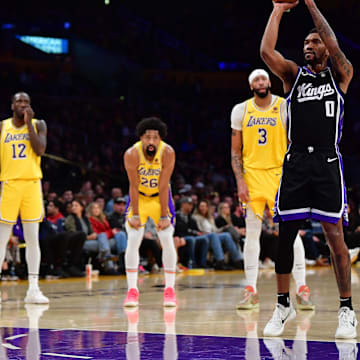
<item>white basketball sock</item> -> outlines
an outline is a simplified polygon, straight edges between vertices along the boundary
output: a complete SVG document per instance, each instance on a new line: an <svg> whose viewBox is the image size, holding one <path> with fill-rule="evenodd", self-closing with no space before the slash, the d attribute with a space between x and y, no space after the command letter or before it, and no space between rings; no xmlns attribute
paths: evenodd
<svg viewBox="0 0 360 360"><path fill-rule="evenodd" d="M137 289L138 268L139 264L139 248L141 244L143 238L144 232L144 227L137 230L129 226L126 221L126 229L128 238L127 242L127 246L125 254L125 261L128 289L134 288Z"/></svg>
<svg viewBox="0 0 360 360"><path fill-rule="evenodd" d="M296 291L298 292L300 287L304 285L306 285L306 276L305 257L305 253L303 243L301 238L299 234L297 234L294 244L294 263L292 271L293 276L296 283Z"/></svg>
<svg viewBox="0 0 360 360"><path fill-rule="evenodd" d="M175 247L173 238L174 228L170 225L169 227L163 230L158 232L158 234L162 248L162 258L164 267L165 279L165 288L170 287L174 288L175 284L176 269L177 255Z"/></svg>
<svg viewBox="0 0 360 360"><path fill-rule="evenodd" d="M259 264L260 246L260 238L262 222L255 214L251 208L251 206L248 206L245 220L246 224L246 233L244 249L244 267L247 285L252 286L255 292L257 292L257 286L256 288L257 281Z"/></svg>
<svg viewBox="0 0 360 360"><path fill-rule="evenodd" d="M24 238L26 243L26 253L25 253L28 270L29 289L34 289L38 288L38 281L40 265L41 257L39 242L39 223L23 223Z"/></svg>
<svg viewBox="0 0 360 360"><path fill-rule="evenodd" d="M13 225L9 224L0 223L0 275L2 270L2 265L4 261L6 252L6 247L10 237L12 230Z"/></svg>

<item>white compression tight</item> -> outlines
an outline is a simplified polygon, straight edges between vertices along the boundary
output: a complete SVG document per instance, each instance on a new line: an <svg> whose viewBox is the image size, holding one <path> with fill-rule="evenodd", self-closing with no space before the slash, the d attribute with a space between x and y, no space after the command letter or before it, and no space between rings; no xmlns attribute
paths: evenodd
<svg viewBox="0 0 360 360"><path fill-rule="evenodd" d="M248 206L245 220L246 224L246 234L244 248L244 267L247 285L252 286L255 292L258 292L256 287L258 274L259 265L260 245L260 237L262 226L262 222L255 214L251 208L251 206Z"/></svg>
<svg viewBox="0 0 360 360"><path fill-rule="evenodd" d="M260 238L262 222L253 212L250 205L247 210L247 215L245 220L246 224L246 235L244 249L244 263L246 280L248 285L252 286L255 292L258 292L256 287L257 281L259 264L260 246ZM294 264L292 273L296 283L297 292L301 286L306 284L305 275L306 268L305 267L305 254L303 244L300 236L297 235L294 245Z"/></svg>
<svg viewBox="0 0 360 360"><path fill-rule="evenodd" d="M126 229L128 238L127 242L127 246L125 254L125 261L128 289L134 288L137 289L138 268L139 264L139 248L141 244L143 238L144 232L144 227L140 228L137 230L129 226L126 221Z"/></svg>
<svg viewBox="0 0 360 360"><path fill-rule="evenodd" d="M292 271L292 274L296 283L296 291L298 292L300 287L306 284L306 275L305 256L305 252L302 240L299 234L297 234L294 244L294 263Z"/></svg>
<svg viewBox="0 0 360 360"><path fill-rule="evenodd" d="M174 287L175 283L176 269L177 255L174 243L173 235L174 229L172 225L163 230L158 232L158 234L162 248L162 257L164 269L165 277L165 287Z"/></svg>
<svg viewBox="0 0 360 360"><path fill-rule="evenodd" d="M38 286L38 279L41 256L39 244L39 223L23 223L24 238L26 243L26 260L28 268L28 275L30 288L34 288ZM12 230L12 225L4 224L0 223L0 261L2 265L5 257L6 247L10 237Z"/></svg>
<svg viewBox="0 0 360 360"><path fill-rule="evenodd" d="M137 230L126 224L126 228L128 236L128 241L125 256L125 260L128 288L128 289L135 288L137 289L138 267L139 263L139 250L144 234L144 227ZM174 287L176 271L176 266L177 256L173 238L173 234L174 230L173 226L170 226L164 230L158 232L159 239L163 250L162 254L165 276L165 287Z"/></svg>

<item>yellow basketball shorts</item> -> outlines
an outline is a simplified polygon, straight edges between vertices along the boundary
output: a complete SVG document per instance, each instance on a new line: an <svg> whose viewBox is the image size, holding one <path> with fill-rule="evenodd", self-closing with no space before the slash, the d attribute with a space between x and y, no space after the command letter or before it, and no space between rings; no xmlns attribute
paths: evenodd
<svg viewBox="0 0 360 360"><path fill-rule="evenodd" d="M12 224L16 223L19 213L22 221L23 222L33 223L42 222L44 215L44 209L42 191L40 179L28 179L26 180L6 180L1 183L0 206L0 222L5 223Z"/></svg>
<svg viewBox="0 0 360 360"><path fill-rule="evenodd" d="M244 180L247 185L249 190L250 200L249 204L254 212L258 217L262 218L266 203L267 203L272 215L275 203L275 199L276 195L279 185L282 171L282 167L278 168L268 169L255 169L247 168L244 173Z"/></svg>
<svg viewBox="0 0 360 360"><path fill-rule="evenodd" d="M138 199L139 214L142 227L146 224L148 217L152 218L152 219L157 226L161 216L161 208L159 196L153 197L144 196L139 193L139 201ZM170 219L172 224L174 225L175 217L175 209L172 197L169 191L168 208L168 215ZM126 218L128 219L132 217L131 199L129 199L126 210Z"/></svg>

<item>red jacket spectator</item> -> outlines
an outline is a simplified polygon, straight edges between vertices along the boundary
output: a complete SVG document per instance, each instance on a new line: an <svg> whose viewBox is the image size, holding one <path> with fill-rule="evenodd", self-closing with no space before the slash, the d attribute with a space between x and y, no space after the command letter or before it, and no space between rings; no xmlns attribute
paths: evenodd
<svg viewBox="0 0 360 360"><path fill-rule="evenodd" d="M98 234L102 233L106 233L106 234L109 240L110 239L114 237L113 229L110 226L107 220L105 218L103 222L93 217L89 217L90 222L94 231Z"/></svg>

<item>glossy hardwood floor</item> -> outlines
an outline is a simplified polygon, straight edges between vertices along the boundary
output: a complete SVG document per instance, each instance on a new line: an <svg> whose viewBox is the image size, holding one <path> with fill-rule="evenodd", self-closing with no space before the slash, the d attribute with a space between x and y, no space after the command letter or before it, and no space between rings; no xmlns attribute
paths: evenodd
<svg viewBox="0 0 360 360"><path fill-rule="evenodd" d="M235 358L260 359L264 348L271 357L266 358L276 358L276 347L283 346L283 340L278 340L272 345L265 341L258 342L262 337L262 330L273 312L276 296L274 270L261 270L258 285L260 297L260 309L255 311L237 311L236 306L240 292L244 285L244 275L242 271L222 272L207 272L201 276L189 276L185 272L177 275L177 287L178 309L164 310L162 304L163 278L162 274L140 276L140 304L138 309L124 311L122 304L126 290L126 277L101 277L88 282L84 279L50 280L41 281L41 288L51 301L49 306L25 305L23 301L27 286L27 282L2 282L1 286L2 306L0 319L3 342L2 351L6 350L7 354L0 352L0 358L33 359L25 356L29 346L31 329L51 329L51 333L39 330L36 343L44 348L60 332L86 330L88 338L100 332L127 335L123 340L123 346L114 357L104 354L99 357L94 353L81 347L81 351L69 340L70 347L65 351L59 352L54 344L48 354L59 354L61 355L43 355L47 358L59 359L62 354L69 358L69 350L72 358L89 358L94 359L123 358L136 359L137 349L132 357L127 356L129 334L171 334L213 337L213 342L221 343L221 338L242 338L247 340ZM329 268L309 268L307 272L307 282L310 288L313 301L316 305L315 311L299 311L296 319L288 324L281 339L300 340L306 345L313 341L322 342L334 342L334 336L337 325L338 295L333 270ZM360 308L360 268L352 267L353 298L355 311ZM27 345L16 343L24 333L29 333ZM169 358L161 350L158 357L152 355L148 358ZM41 348L34 359L41 359L44 352ZM299 352L305 354L303 358L313 358L302 348ZM198 353L196 358L222 358L222 356L202 357ZM258 341L252 348L248 348L252 341ZM292 294L295 302L295 291L293 287ZM223 358L233 358L230 353ZM20 349L11 349L12 345ZM78 355L72 354L76 349ZM292 348L296 348L295 341Z"/></svg>

